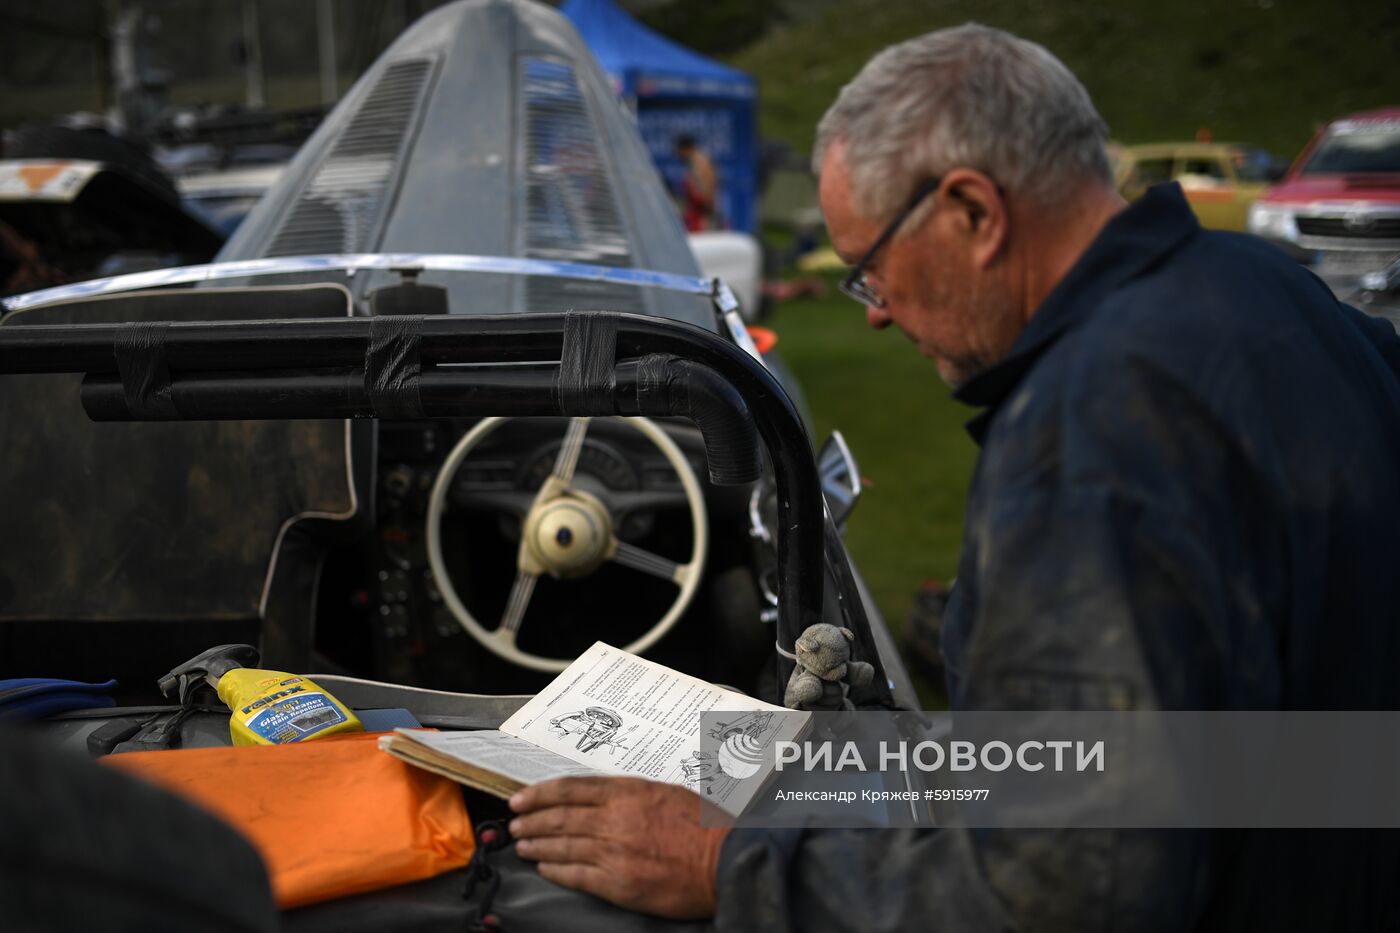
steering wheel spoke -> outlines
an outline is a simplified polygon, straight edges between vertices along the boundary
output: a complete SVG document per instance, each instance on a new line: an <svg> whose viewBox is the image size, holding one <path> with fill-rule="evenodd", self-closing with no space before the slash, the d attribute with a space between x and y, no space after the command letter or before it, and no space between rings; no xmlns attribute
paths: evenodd
<svg viewBox="0 0 1400 933"><path fill-rule="evenodd" d="M615 548L609 559L619 564L674 583L683 587L693 570L692 564L682 564L648 551L636 547L620 540L615 540Z"/></svg>
<svg viewBox="0 0 1400 933"><path fill-rule="evenodd" d="M576 468L590 420L587 416L571 418L552 470L552 475L566 484L571 480Z"/></svg>
<svg viewBox="0 0 1400 933"><path fill-rule="evenodd" d="M517 637L516 631L499 628L486 634L480 642L494 653L513 652L518 650L516 643Z"/></svg>
<svg viewBox="0 0 1400 933"><path fill-rule="evenodd" d="M508 632L512 643L522 623L539 575L520 569L515 578L500 624L495 633L500 638Z"/></svg>

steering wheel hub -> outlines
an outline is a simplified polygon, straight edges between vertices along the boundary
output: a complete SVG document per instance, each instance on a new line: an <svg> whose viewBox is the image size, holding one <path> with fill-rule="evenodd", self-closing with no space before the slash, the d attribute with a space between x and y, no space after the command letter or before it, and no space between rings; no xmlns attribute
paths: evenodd
<svg viewBox="0 0 1400 933"><path fill-rule="evenodd" d="M549 501L535 504L526 520L524 534L527 555L521 555L527 564L532 559L538 566L537 572L546 572L557 578L566 579L584 576L594 571L607 557L612 534L611 520L606 508L586 493L572 491Z"/></svg>

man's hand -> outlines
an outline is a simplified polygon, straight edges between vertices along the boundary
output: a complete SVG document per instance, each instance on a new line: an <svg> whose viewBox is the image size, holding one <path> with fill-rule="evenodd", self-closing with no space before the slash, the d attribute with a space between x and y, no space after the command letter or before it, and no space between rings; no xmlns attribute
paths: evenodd
<svg viewBox="0 0 1400 933"><path fill-rule="evenodd" d="M709 918L715 913L715 879L721 846L728 831L723 813L686 788L636 778L608 777L604 778L565 778L530 786L511 797L510 806L519 815L510 823L520 857L537 861L540 875L563 886L589 893L625 908L675 919ZM706 825L701 824L702 807L706 809Z"/></svg>

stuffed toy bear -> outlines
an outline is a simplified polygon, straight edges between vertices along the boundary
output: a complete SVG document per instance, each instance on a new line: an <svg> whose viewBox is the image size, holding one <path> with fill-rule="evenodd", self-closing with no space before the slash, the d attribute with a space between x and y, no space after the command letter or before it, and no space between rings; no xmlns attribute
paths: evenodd
<svg viewBox="0 0 1400 933"><path fill-rule="evenodd" d="M872 682L874 669L868 662L850 660L855 634L849 629L825 623L809 626L795 642L796 665L785 691L784 706L796 709L816 703L829 691L839 690L840 708L850 709L854 706L846 697L849 686L863 686Z"/></svg>

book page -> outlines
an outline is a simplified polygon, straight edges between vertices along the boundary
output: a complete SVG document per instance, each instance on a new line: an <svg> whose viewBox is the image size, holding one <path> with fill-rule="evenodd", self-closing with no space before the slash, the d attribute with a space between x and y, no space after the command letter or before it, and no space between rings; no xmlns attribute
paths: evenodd
<svg viewBox="0 0 1400 933"><path fill-rule="evenodd" d="M421 730L398 730L414 742L483 770L496 773L524 785L566 776L591 776L600 773L597 769L578 764L523 740L495 730L450 733Z"/></svg>
<svg viewBox="0 0 1400 933"><path fill-rule="evenodd" d="M501 726L501 731L599 771L686 785L735 813L756 788L748 787L734 799L730 799L740 782L719 779L712 757L701 752L701 714L709 712L735 713L731 728L745 731L763 746L796 731L792 717L773 718L771 714L791 711L718 687L597 641L552 683L524 705Z"/></svg>

